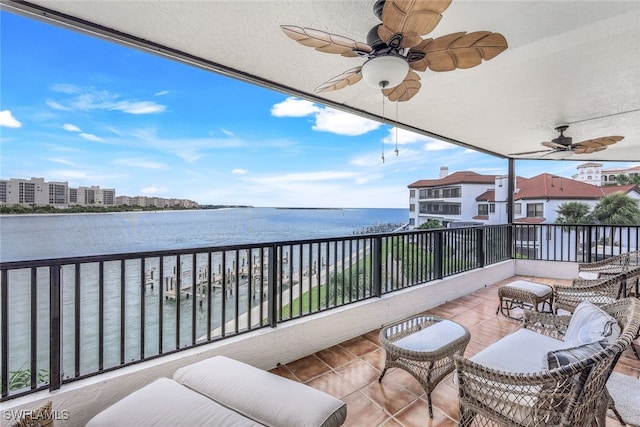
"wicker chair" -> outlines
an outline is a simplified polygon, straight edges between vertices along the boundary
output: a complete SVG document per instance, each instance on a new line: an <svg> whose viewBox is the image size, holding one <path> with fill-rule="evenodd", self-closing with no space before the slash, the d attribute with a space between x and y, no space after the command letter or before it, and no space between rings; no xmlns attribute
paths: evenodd
<svg viewBox="0 0 640 427"><path fill-rule="evenodd" d="M578 268L578 276L582 278L592 280L601 278L604 276L610 276L619 274L625 272L629 264L630 253L626 253L617 255L598 261L587 263L579 263Z"/></svg>
<svg viewBox="0 0 640 427"><path fill-rule="evenodd" d="M561 285L557 284L553 285L553 292L554 310L557 314L559 310L564 310L571 313L575 310L576 306L583 301L589 301L596 305L600 306L611 303L620 298L623 293L623 289L626 285L626 273L620 273L620 274L604 278L594 280L580 279L574 279L571 285Z"/></svg>
<svg viewBox="0 0 640 427"><path fill-rule="evenodd" d="M635 264L629 264L626 272L605 278L595 280L575 279L570 286L554 285L554 296L553 294L554 308L556 313L561 309L572 313L580 302L585 301L589 301L596 305L601 306L612 302L617 299L631 295L638 296L638 285L640 281L640 266L637 262L639 252L630 253L630 258ZM632 342L632 348L635 355L640 361L640 354ZM639 338L639 334L634 338Z"/></svg>
<svg viewBox="0 0 640 427"><path fill-rule="evenodd" d="M540 426L546 425L571 426L605 425L606 412L612 401L606 389L606 382L622 352L628 347L640 328L640 300L626 297L602 308L617 319L623 331L616 341L589 357L559 368L526 374L505 372L488 368L463 357L455 356L459 388L460 422L461 426L481 425ZM569 324L570 317L526 310L522 327L551 337L562 338Z"/></svg>

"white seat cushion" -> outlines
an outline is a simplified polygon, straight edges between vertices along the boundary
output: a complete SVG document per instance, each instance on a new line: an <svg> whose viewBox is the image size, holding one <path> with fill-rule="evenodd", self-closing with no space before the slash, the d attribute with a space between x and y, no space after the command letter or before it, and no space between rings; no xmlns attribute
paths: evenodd
<svg viewBox="0 0 640 427"><path fill-rule="evenodd" d="M510 287L528 291L532 293L538 297L542 297L547 295L552 292L552 288L547 285L533 282L522 280L518 280L505 285L505 287Z"/></svg>
<svg viewBox="0 0 640 427"><path fill-rule="evenodd" d="M162 378L138 390L104 410L91 419L86 426L93 427L133 426L137 427L192 426L256 427L261 425L254 421L239 414L185 387L170 379Z"/></svg>
<svg viewBox="0 0 640 427"><path fill-rule="evenodd" d="M347 408L344 402L316 389L223 356L216 356L179 369L174 374L174 379L192 389L265 425L275 427L330 427L342 425L345 421Z"/></svg>
<svg viewBox="0 0 640 427"><path fill-rule="evenodd" d="M512 373L532 373L541 371L547 369L547 354L552 351L567 347L564 342L532 331L527 329L522 328L504 337L470 358L472 361L489 368Z"/></svg>
<svg viewBox="0 0 640 427"><path fill-rule="evenodd" d="M576 308L572 316L565 335L565 342L568 347L575 347L603 340L610 344L614 342L621 334L621 329L616 319L597 306L587 301L582 301Z"/></svg>

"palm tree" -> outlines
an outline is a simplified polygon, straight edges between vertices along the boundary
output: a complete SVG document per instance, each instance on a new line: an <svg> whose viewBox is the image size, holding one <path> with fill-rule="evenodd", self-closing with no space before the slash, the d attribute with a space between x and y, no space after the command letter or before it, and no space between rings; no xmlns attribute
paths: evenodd
<svg viewBox="0 0 640 427"><path fill-rule="evenodd" d="M587 224L592 222L589 214L590 208L587 204L582 202L570 201L560 205L556 211L560 215L556 218L555 223L560 224Z"/></svg>
<svg viewBox="0 0 640 427"><path fill-rule="evenodd" d="M623 174L620 174L615 177L615 179L618 185L627 185L629 184L640 185L640 175L636 174L635 174L631 176Z"/></svg>
<svg viewBox="0 0 640 427"><path fill-rule="evenodd" d="M429 219L424 223L417 227L417 229L429 229L442 228L443 226L441 222L441 221L434 219Z"/></svg>
<svg viewBox="0 0 640 427"><path fill-rule="evenodd" d="M636 225L640 224L640 208L638 205L638 201L621 192L616 192L602 198L598 203L591 214L596 223L602 224L621 225Z"/></svg>

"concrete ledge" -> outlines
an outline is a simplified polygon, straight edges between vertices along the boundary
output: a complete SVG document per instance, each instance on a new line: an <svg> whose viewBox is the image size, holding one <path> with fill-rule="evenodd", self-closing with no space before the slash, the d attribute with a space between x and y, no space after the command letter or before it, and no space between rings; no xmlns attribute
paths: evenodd
<svg viewBox="0 0 640 427"><path fill-rule="evenodd" d="M573 279L578 277L578 263L573 262L557 261L527 260L528 259L514 259L516 275L564 279Z"/></svg>

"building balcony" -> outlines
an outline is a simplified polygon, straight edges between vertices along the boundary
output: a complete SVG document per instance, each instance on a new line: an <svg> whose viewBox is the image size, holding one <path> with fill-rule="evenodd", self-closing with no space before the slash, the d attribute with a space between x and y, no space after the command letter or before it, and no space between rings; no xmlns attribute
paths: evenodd
<svg viewBox="0 0 640 427"><path fill-rule="evenodd" d="M638 236L638 227L619 229L552 227L530 232L526 247L527 259L512 254L524 252L512 239L515 225L360 236L345 238L191 250L6 263L0 264L0 303L2 400L5 410L29 410L50 399L56 410L66 410L70 418L55 425L82 425L100 410L161 376L170 377L176 369L217 354L225 355L310 385L344 400L348 406L348 425L423 425L428 420L426 399L417 382L398 368L388 373L381 385L376 382L385 356L376 336L383 325L423 312L454 319L468 328L472 337L465 353L468 357L518 327L518 322L496 315L498 286L520 276L549 282L569 280L577 275L577 262L604 256L612 250L637 250L636 239L611 239L609 246L589 243L592 236ZM454 424L457 416L456 386L446 378L432 395L434 404L434 424ZM622 372L640 377L640 362L626 354L617 366ZM26 371L27 382L20 389L9 386L15 370ZM16 305L25 287L24 306Z"/></svg>

